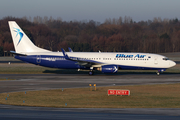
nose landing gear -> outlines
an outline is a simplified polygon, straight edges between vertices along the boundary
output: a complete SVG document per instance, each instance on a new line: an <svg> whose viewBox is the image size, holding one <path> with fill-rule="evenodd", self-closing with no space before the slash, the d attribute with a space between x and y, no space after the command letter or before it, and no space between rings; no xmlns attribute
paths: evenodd
<svg viewBox="0 0 180 120"><path fill-rule="evenodd" d="M158 76L161 75L159 74L163 72L167 69L160 69L162 70L158 70L157 73Z"/></svg>
<svg viewBox="0 0 180 120"><path fill-rule="evenodd" d="M158 77L160 74L160 72L157 72Z"/></svg>

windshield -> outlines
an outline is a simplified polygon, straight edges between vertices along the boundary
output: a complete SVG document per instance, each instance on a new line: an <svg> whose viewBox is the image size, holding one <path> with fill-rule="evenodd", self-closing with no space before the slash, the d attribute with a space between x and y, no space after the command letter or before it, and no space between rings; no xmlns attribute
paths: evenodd
<svg viewBox="0 0 180 120"><path fill-rule="evenodd" d="M169 60L169 58L163 58L163 60Z"/></svg>

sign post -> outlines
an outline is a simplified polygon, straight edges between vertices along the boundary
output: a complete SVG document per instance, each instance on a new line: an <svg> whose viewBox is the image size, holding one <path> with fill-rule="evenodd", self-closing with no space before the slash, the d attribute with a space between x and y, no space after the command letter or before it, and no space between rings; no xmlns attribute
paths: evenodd
<svg viewBox="0 0 180 120"><path fill-rule="evenodd" d="M96 92L96 84L94 84L95 90Z"/></svg>
<svg viewBox="0 0 180 120"><path fill-rule="evenodd" d="M90 88L90 91L92 91L92 86L93 85L89 84Z"/></svg>

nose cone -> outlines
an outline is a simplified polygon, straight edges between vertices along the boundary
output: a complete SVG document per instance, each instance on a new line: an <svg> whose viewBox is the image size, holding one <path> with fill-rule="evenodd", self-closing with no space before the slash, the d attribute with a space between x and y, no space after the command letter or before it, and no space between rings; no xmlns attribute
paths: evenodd
<svg viewBox="0 0 180 120"><path fill-rule="evenodd" d="M176 65L177 64L173 61L170 61L170 67L172 67Z"/></svg>

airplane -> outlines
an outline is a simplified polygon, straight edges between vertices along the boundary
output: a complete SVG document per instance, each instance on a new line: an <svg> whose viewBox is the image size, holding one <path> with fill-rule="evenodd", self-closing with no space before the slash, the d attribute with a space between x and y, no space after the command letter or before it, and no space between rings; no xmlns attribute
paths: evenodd
<svg viewBox="0 0 180 120"><path fill-rule="evenodd" d="M84 69L89 70L89 75L93 75L94 74L94 70L98 70L105 74L108 73L115 73L119 70L157 70L157 75L164 71L168 68L175 66L176 64L174 61L170 60L166 57L158 54L142 53L120 52L75 52L70 48L68 48L70 52L66 52L64 49L60 48L62 52L54 52L44 49L38 47L33 44L32 42L18 25L15 21L8 21L13 42L15 50L16 51L11 51L15 58L23 61L37 65L54 68L65 69L79 69L77 70Z"/></svg>

